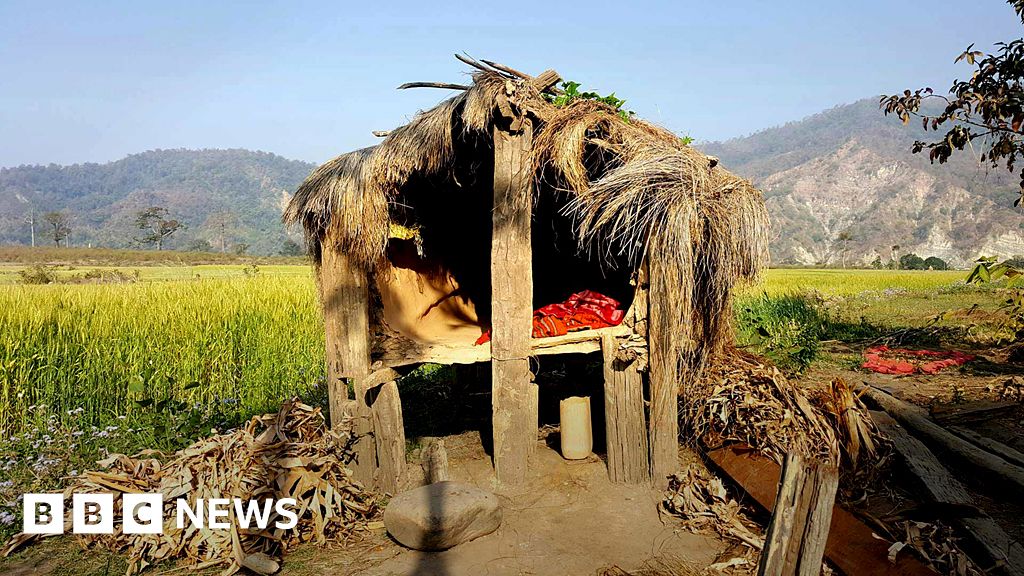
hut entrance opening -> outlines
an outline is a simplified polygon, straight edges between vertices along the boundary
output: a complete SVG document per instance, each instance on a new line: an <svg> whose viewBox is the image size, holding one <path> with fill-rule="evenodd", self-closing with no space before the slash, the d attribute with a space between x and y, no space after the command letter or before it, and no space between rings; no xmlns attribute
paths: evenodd
<svg viewBox="0 0 1024 576"><path fill-rule="evenodd" d="M490 326L490 258L493 160L480 161L493 156L468 153L455 158L476 158L478 162L444 177L416 178L391 203L392 226L386 254L387 264L377 271L376 285L381 299L382 317L390 329L418 343L471 347ZM631 282L635 268L622 257L580 249L571 216L565 213L569 195L549 188L536 193L532 222L533 276L533 309L561 302L586 289L618 300L620 310L628 310L635 292Z"/></svg>

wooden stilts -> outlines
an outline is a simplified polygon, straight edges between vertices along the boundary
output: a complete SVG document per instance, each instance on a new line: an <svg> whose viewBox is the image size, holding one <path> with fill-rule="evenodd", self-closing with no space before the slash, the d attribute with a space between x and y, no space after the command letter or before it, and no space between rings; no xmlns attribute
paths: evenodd
<svg viewBox="0 0 1024 576"><path fill-rule="evenodd" d="M321 296L324 313L329 405L331 426L337 426L345 416L353 417L353 431L358 438L355 445L356 459L352 464L353 473L361 482L372 483L376 466L376 450L373 436L373 423L366 396L370 362L368 278L366 272L336 248L329 235L323 240L320 273ZM355 398L350 398L346 378L352 380Z"/></svg>
<svg viewBox="0 0 1024 576"><path fill-rule="evenodd" d="M400 399L397 383L392 381L383 384L378 388L371 409L373 420L375 443L378 467L375 485L388 492L394 493L399 489L406 465L406 440Z"/></svg>
<svg viewBox="0 0 1024 576"><path fill-rule="evenodd" d="M494 144L494 192L491 258L491 343L493 439L495 473L500 483L519 483L526 475L528 456L537 440L537 415L531 389L531 376L529 362L532 327L532 257L531 240L532 172L530 164L530 153L532 145L532 127L529 120L520 117L516 133L496 126L493 132Z"/></svg>
<svg viewBox="0 0 1024 576"><path fill-rule="evenodd" d="M604 334L601 341L604 366L604 390L608 473L611 481L638 484L650 481L647 431L643 398L643 388L641 376L634 363L625 363L617 359L618 348L616 338Z"/></svg>

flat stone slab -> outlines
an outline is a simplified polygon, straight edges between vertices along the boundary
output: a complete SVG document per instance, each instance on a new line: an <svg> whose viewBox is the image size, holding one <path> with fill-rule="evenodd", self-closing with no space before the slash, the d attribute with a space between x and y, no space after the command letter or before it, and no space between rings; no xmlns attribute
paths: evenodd
<svg viewBox="0 0 1024 576"><path fill-rule="evenodd" d="M501 525L502 515L497 496L492 493L463 482L453 481L443 481L414 489L397 495L390 502L384 511L384 521L386 529L396 541L409 548L429 551L444 550L493 532Z"/></svg>

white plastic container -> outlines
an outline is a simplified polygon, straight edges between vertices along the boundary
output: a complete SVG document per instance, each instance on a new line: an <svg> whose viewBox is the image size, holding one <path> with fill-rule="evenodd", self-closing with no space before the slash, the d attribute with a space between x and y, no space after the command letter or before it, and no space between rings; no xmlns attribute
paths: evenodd
<svg viewBox="0 0 1024 576"><path fill-rule="evenodd" d="M587 458L592 452L593 442L590 403L590 397L570 397L560 401L560 429L561 451L564 458L570 460L578 460Z"/></svg>

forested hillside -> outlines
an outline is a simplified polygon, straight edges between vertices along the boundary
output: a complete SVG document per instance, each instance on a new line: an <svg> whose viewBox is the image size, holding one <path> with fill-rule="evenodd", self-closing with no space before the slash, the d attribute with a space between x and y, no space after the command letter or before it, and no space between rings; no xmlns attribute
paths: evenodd
<svg viewBox="0 0 1024 576"><path fill-rule="evenodd" d="M281 210L297 186L314 166L268 153L237 149L225 150L158 150L135 154L114 162L103 164L90 163L67 166L24 166L0 169L0 244L29 244L31 235L30 219L35 214L36 245L54 245L52 229L44 218L46 212L61 211L70 217L70 242L72 246L132 247L143 234L134 223L139 211L154 206L166 207L168 216L186 225L167 240L165 248L195 248L268 254L295 249L280 221Z"/></svg>

